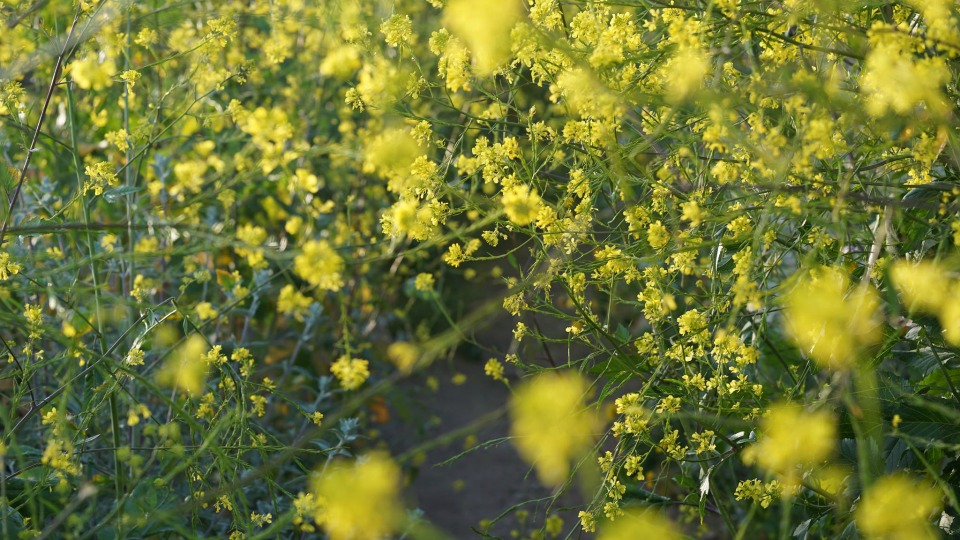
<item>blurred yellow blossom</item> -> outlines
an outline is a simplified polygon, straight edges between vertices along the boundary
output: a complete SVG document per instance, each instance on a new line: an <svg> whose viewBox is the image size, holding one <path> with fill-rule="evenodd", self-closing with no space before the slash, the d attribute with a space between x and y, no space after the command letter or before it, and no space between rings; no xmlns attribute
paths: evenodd
<svg viewBox="0 0 960 540"><path fill-rule="evenodd" d="M923 483L918 483L902 475L881 477L869 487L856 508L855 515L857 527L868 540L921 540L934 539L939 537L932 523L932 514L941 507L941 498L937 490Z"/></svg>
<svg viewBox="0 0 960 540"><path fill-rule="evenodd" d="M332 540L377 540L387 537L399 529L404 519L404 511L398 497L402 478L400 468L384 453L372 453L351 463L340 461L333 464L312 482L313 516L317 524L324 529Z"/></svg>
<svg viewBox="0 0 960 540"><path fill-rule="evenodd" d="M402 45L411 43L415 36L412 26L412 21L409 16L405 15L394 14L380 25L380 30L384 37L387 44L393 47L399 47Z"/></svg>
<svg viewBox="0 0 960 540"><path fill-rule="evenodd" d="M387 356L397 367L402 373L409 374L414 368L421 357L422 352L418 346L409 342L400 341L391 344L387 350Z"/></svg>
<svg viewBox="0 0 960 540"><path fill-rule="evenodd" d="M906 260L898 260L890 266L890 277L901 296L908 311L913 312L935 313L940 309L947 297L950 289L950 278L946 267L936 262L927 260L914 263Z"/></svg>
<svg viewBox="0 0 960 540"><path fill-rule="evenodd" d="M293 285L287 284L280 291L280 295L277 299L277 311L286 315L291 315L300 322L307 313L307 310L314 301L296 289Z"/></svg>
<svg viewBox="0 0 960 540"><path fill-rule="evenodd" d="M878 342L881 337L880 299L870 284L863 284L849 291L850 281L845 272L838 269L821 267L802 275L798 285L786 295L785 310L786 330L803 351L821 366L836 370L844 370L853 367L863 349Z"/></svg>
<svg viewBox="0 0 960 540"><path fill-rule="evenodd" d="M866 109L869 114L879 116L892 112L902 115L916 114L921 105L931 114L938 117L947 110L948 104L941 88L951 77L944 58L937 56L916 56L912 41L907 32L899 32L888 26L880 25L873 27L869 33L871 48L864 63L861 88L866 98Z"/></svg>
<svg viewBox="0 0 960 540"><path fill-rule="evenodd" d="M597 540L635 540L639 539L674 540L679 540L683 537L675 526L667 519L652 509L629 509L615 520L602 526Z"/></svg>
<svg viewBox="0 0 960 540"><path fill-rule="evenodd" d="M208 349L206 341L199 334L193 334L168 355L163 365L156 373L155 378L159 385L178 389L193 397L200 395L204 389L208 368L208 364L201 359Z"/></svg>
<svg viewBox="0 0 960 540"><path fill-rule="evenodd" d="M435 279L433 275L428 273L421 273L416 276L415 281L415 288L416 290L425 292L433 290L435 283Z"/></svg>
<svg viewBox="0 0 960 540"><path fill-rule="evenodd" d="M666 81L666 95L672 102L679 102L691 96L700 89L711 67L710 58L700 47L685 45L677 49L672 58L664 64L663 71Z"/></svg>
<svg viewBox="0 0 960 540"><path fill-rule="evenodd" d="M518 0L486 0L481 8L471 0L451 0L444 11L443 22L455 35L462 39L473 54L477 75L487 76L510 59L511 48L511 31L515 24L520 21L523 15L523 3Z"/></svg>
<svg viewBox="0 0 960 540"><path fill-rule="evenodd" d="M516 391L510 402L511 428L511 437L521 456L535 467L539 478L546 485L555 486L560 484L566 479L570 469L570 461L578 457L592 446L599 425L597 416L584 404L589 390L587 382L575 371L545 373L530 380Z"/></svg>
<svg viewBox="0 0 960 540"><path fill-rule="evenodd" d="M909 313L921 313L937 315L945 338L951 345L960 346L960 280L952 279L946 266L933 261L922 261L915 263L900 259L891 266L890 275L894 285L898 290Z"/></svg>
<svg viewBox="0 0 960 540"><path fill-rule="evenodd" d="M360 53L361 51L357 46L350 44L341 44L328 52L327 55L320 64L320 73L341 80L346 80L352 77L360 68L362 64Z"/></svg>
<svg viewBox="0 0 960 540"><path fill-rule="evenodd" d="M201 302L196 305L195 310L198 317L201 321L218 317L218 310L215 309L210 302Z"/></svg>
<svg viewBox="0 0 960 540"><path fill-rule="evenodd" d="M112 58L103 54L88 54L85 56L68 64L67 70L78 87L87 90L102 90L112 83L112 79L118 70Z"/></svg>
<svg viewBox="0 0 960 540"><path fill-rule="evenodd" d="M823 411L809 412L794 404L778 404L770 407L760 424L761 436L757 443L745 449L743 453L743 460L747 463L755 463L762 468L781 477L785 485L791 488L799 481L800 468L810 467L818 464L827 458L834 450L836 443L836 421L830 413Z"/></svg>

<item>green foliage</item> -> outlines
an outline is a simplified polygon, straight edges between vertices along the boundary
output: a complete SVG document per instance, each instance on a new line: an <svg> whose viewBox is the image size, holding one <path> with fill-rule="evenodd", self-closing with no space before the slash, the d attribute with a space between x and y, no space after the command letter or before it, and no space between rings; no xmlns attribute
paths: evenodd
<svg viewBox="0 0 960 540"><path fill-rule="evenodd" d="M0 390L0 537L286 537L323 531L332 538L366 538L386 531L435 538L429 515L399 511L400 470L375 448L379 398L406 407L394 384L446 356L476 357L491 377L510 386L511 439L557 500L580 489L580 524L553 515L519 519L530 538L597 530L609 539L674 530L725 537L926 537L956 532L960 478L960 316L957 98L958 14L952 2L532 1L224 2L5 2L0 8L0 202L3 206L0 260ZM510 350L493 350L474 333L496 313L513 324ZM629 507L660 509L673 523ZM912 492L911 501L894 504L887 495Z"/></svg>

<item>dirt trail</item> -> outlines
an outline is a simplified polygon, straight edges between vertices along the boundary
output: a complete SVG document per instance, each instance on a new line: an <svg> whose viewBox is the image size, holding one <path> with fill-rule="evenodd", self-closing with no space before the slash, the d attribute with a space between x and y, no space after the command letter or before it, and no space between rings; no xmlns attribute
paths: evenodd
<svg viewBox="0 0 960 540"><path fill-rule="evenodd" d="M429 521L456 538L477 538L481 520L494 520L513 506L522 504L529 513L526 529L519 524L514 512L509 512L488 530L492 537L511 538L511 530L521 530L520 538L528 538L530 530L542 527L552 491L540 485L530 467L521 460L508 440L509 421L504 411L510 391L502 382L495 381L484 374L483 366L487 358L495 356L501 359L510 345L512 322L505 316L482 330L477 341L494 352L469 350L450 361L438 361L423 375L434 378L439 384L435 392L419 387L422 383L411 382L409 390L428 418L428 428L423 433L410 423L390 422L381 429L383 438L395 455L455 431L459 435L430 449L408 489L414 503L422 510ZM577 510L562 510L556 503L552 508L564 521L564 538L577 522ZM474 430L464 429L491 415L496 417ZM574 496L564 494L560 502L572 506L578 504ZM575 532L573 538L584 537ZM483 358L466 358L479 355Z"/></svg>

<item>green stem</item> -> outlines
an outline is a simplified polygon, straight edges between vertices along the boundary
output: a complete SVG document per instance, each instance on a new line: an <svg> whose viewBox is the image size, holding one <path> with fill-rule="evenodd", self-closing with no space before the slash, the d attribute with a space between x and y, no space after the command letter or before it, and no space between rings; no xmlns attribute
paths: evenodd
<svg viewBox="0 0 960 540"><path fill-rule="evenodd" d="M876 374L871 366L863 365L854 374L854 391L852 395L848 394L845 398L849 411L857 443L858 469L862 489L866 489L876 477L882 475L884 467L880 452L883 435L881 413Z"/></svg>

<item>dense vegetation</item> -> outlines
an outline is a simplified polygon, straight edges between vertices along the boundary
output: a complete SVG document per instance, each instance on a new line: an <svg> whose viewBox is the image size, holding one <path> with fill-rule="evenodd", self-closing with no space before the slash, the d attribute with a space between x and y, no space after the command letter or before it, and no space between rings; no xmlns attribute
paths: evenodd
<svg viewBox="0 0 960 540"><path fill-rule="evenodd" d="M531 517L528 537L675 538L935 538L960 532L960 256L960 142L957 133L960 20L955 2L944 0L665 0L661 1L459 0L210 2L6 0L0 3L0 357L0 538L222 537L230 539L327 536L335 540L444 536L402 496L405 473L414 457L392 458L377 442L371 416L390 404L397 382L426 384L422 371L476 342L473 329L495 316L511 317L513 346L485 363L486 375L509 386L510 441L535 472L527 479L582 498L578 523L550 512Z"/></svg>

